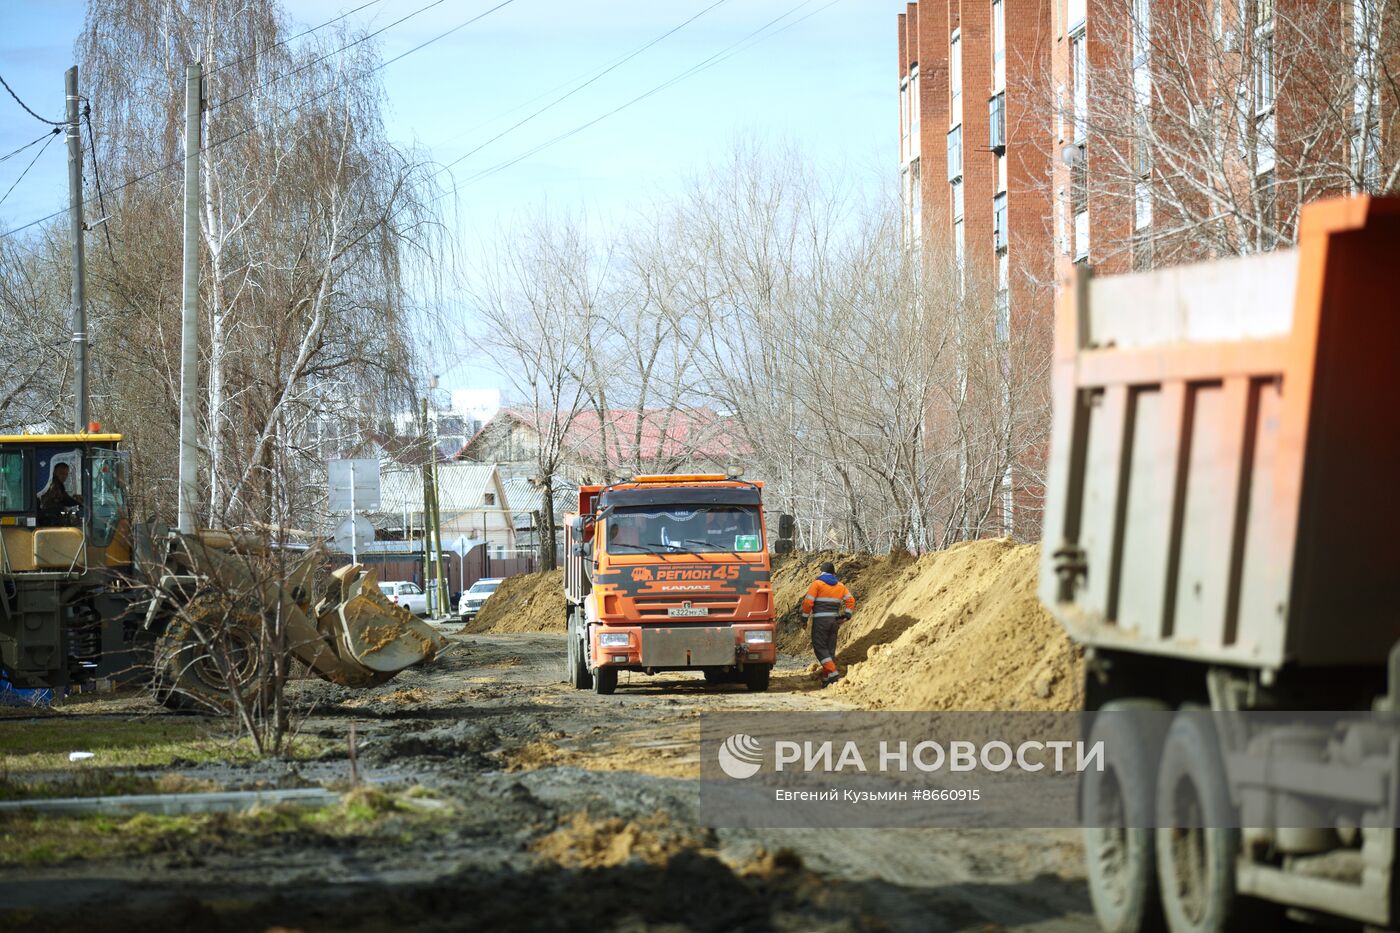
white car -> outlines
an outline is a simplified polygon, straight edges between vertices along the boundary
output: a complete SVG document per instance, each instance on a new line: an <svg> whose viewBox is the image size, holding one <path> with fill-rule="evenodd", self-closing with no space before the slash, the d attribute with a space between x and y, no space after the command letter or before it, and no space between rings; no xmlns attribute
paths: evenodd
<svg viewBox="0 0 1400 933"><path fill-rule="evenodd" d="M470 588L462 593L459 599L458 614L461 621L465 623L471 621L478 613L486 601L496 590L503 581L502 578L483 578L474 583Z"/></svg>
<svg viewBox="0 0 1400 933"><path fill-rule="evenodd" d="M384 595L396 604L419 616L428 616L428 604L427 595L419 585L410 581L385 581L378 584Z"/></svg>

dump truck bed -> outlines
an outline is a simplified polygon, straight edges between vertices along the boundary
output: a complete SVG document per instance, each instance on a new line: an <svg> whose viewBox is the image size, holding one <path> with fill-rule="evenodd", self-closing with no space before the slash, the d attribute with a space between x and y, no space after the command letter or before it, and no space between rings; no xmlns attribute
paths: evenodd
<svg viewBox="0 0 1400 933"><path fill-rule="evenodd" d="M1298 249L1155 272L1095 279L1081 268L1062 287L1056 313L1054 412L1042 556L1041 597L1073 637L1089 645L1247 666L1377 664L1400 635L1400 498L1392 487L1400 462L1400 201L1359 198L1313 204L1304 210Z"/></svg>

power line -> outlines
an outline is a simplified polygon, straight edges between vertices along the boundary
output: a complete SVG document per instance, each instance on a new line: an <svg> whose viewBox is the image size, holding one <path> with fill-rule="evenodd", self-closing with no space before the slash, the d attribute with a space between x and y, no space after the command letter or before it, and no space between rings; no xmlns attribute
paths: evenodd
<svg viewBox="0 0 1400 933"><path fill-rule="evenodd" d="M24 170L6 192L4 196L0 198L0 205L2 205L18 184L28 173L33 166L49 145L58 134L55 133L48 136L47 140Z"/></svg>
<svg viewBox="0 0 1400 933"><path fill-rule="evenodd" d="M298 34L279 41L268 47L260 50L256 50L236 60L219 66L208 72L209 77L228 68L232 68L260 55L264 55L272 50L305 37L335 23L339 22L354 14L379 3L384 0L370 0L316 26L308 29Z"/></svg>
<svg viewBox="0 0 1400 933"><path fill-rule="evenodd" d="M21 100L16 93L4 79L0 75L0 83L15 101L27 112L36 119L52 126L61 127L67 125L62 121L55 121L42 117Z"/></svg>
<svg viewBox="0 0 1400 933"><path fill-rule="evenodd" d="M32 141L3 156L0 156L0 162L3 162L52 136L62 132L62 127L58 126L49 131Z"/></svg>
<svg viewBox="0 0 1400 933"><path fill-rule="evenodd" d="M375 31L359 37L339 48L321 55L287 72L275 76L251 89L221 101L217 106L209 108L213 111L256 93L282 80L300 73L333 56L337 55L378 35L434 7L441 5L445 0L433 0L425 5ZM507 4L514 0L506 0Z"/></svg>
<svg viewBox="0 0 1400 933"><path fill-rule="evenodd" d="M607 66L584 82L457 158L447 163L433 174L440 174L504 137L600 79L722 4L729 0L717 0L684 21Z"/></svg>
<svg viewBox="0 0 1400 933"><path fill-rule="evenodd" d="M338 83L316 95L203 146L201 152L206 153L269 124L274 119L297 111L326 97L340 89L342 85ZM363 73L367 76L461 29L510 4L515 0L504 0L495 6L438 34L406 52L378 64ZM180 157L158 166L113 188L113 193L142 182L164 171L181 165L184 159ZM66 213L67 208L62 208L20 226L0 232L0 239L6 238Z"/></svg>
<svg viewBox="0 0 1400 933"><path fill-rule="evenodd" d="M453 191L500 172L537 153L569 138L626 109L685 80L791 28L841 1L831 0L823 6L752 42L749 41L814 1L804 0L797 5L713 55L621 105L591 120L536 146L517 156L468 177L460 186L454 184ZM444 192L439 198L451 192Z"/></svg>
<svg viewBox="0 0 1400 933"><path fill-rule="evenodd" d="M90 115L90 104L85 104L82 116L87 127L94 179L98 196L102 227L110 258L115 262L116 260L111 238L109 218L105 204L101 176Z"/></svg>

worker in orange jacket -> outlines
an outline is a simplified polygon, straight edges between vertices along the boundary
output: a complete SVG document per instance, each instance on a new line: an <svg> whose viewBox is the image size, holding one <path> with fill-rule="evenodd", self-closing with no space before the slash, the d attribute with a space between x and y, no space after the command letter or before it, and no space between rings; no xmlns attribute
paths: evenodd
<svg viewBox="0 0 1400 933"><path fill-rule="evenodd" d="M842 678L835 661L838 631L841 622L852 617L855 606L854 596L835 574L833 562L824 562L821 567L821 573L810 587L802 603L802 613L809 618L812 647L824 673L823 688Z"/></svg>

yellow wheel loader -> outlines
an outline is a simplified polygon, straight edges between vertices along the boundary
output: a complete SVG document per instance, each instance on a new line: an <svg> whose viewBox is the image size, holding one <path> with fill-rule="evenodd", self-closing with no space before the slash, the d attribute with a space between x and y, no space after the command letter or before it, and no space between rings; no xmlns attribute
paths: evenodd
<svg viewBox="0 0 1400 933"><path fill-rule="evenodd" d="M266 684L269 658L294 657L316 676L347 686L371 686L388 680L402 669L432 658L446 643L436 631L382 597L373 574L351 565L326 573L319 549L282 550L216 530L187 535L130 523L125 499L126 459L119 434L82 434L0 436L0 671L16 688L63 687L100 678L149 678L157 697L168 704L222 710L251 697Z"/></svg>

